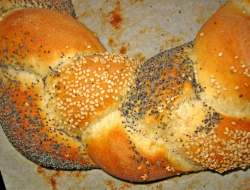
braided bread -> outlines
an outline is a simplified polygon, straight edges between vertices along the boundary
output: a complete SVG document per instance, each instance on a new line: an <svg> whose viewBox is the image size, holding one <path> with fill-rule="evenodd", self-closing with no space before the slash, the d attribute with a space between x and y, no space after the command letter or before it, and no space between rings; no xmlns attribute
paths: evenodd
<svg viewBox="0 0 250 190"><path fill-rule="evenodd" d="M240 1L229 1L214 14L203 26L193 41L163 52L141 64L132 58L107 52L100 42L91 31L71 17L51 10L32 8L11 10L4 15L0 24L0 54L1 58L0 101L0 118L2 127L9 140L17 150L29 159L40 165L57 169L80 169L101 168L111 175L125 180L137 182L151 181L185 173L209 169L222 173L238 167L245 168L249 166L250 160L249 150L250 126L249 66L250 22L250 3L246 0Z"/></svg>

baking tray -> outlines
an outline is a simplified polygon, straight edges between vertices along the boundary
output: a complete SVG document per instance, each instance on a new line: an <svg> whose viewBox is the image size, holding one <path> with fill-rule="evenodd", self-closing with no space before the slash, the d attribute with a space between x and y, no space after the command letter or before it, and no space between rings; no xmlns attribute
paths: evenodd
<svg viewBox="0 0 250 190"><path fill-rule="evenodd" d="M162 51L182 44L190 41L194 39L199 29L206 21L226 1L212 0L176 0L154 1L138 0L118 1L100 0L96 1L72 0L76 11L77 19L83 23L99 36L99 38L109 52L122 53L135 58L143 62ZM154 182L140 184L123 181L113 177L101 170L97 169L86 171L69 171L53 170L44 168L35 164L24 157L11 146L0 127L0 169L5 185L8 190L76 190L108 189L127 190L133 189L158 190L164 189L173 190L223 189L230 190L237 189L241 190L246 189L250 189L250 169L232 171L222 175L212 171L205 171L182 175Z"/></svg>

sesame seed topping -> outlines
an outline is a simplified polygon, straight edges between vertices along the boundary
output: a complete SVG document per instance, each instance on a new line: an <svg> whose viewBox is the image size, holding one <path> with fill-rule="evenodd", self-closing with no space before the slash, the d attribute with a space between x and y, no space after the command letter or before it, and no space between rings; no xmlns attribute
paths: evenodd
<svg viewBox="0 0 250 190"><path fill-rule="evenodd" d="M213 78L209 81L214 82L217 80Z"/></svg>
<svg viewBox="0 0 250 190"><path fill-rule="evenodd" d="M222 56L223 54L223 52L221 52L217 55Z"/></svg>
<svg viewBox="0 0 250 190"><path fill-rule="evenodd" d="M137 62L132 59L124 58L124 56L110 53L101 54L77 56L73 58L73 61L67 65L63 65L58 69L60 72L60 76L54 75L54 83L51 92L53 91L51 105L61 111L59 112L65 119L57 121L65 125L65 129L68 133L73 134L78 131L81 133L82 129L88 126L90 121L94 118L98 116L98 112L106 109L110 102L116 102L119 100L119 96L124 96L129 89L129 85L133 84L127 81L134 81L133 75L139 66ZM55 99L53 96L58 94L63 92L64 96L59 96ZM115 63L108 63L113 59L119 60ZM114 79L114 71L116 77ZM70 122L70 126L66 125ZM63 128L63 126L59 126L57 127ZM88 64L82 64L85 63L91 62ZM92 62L96 64L91 64ZM55 78L58 77L58 80Z"/></svg>

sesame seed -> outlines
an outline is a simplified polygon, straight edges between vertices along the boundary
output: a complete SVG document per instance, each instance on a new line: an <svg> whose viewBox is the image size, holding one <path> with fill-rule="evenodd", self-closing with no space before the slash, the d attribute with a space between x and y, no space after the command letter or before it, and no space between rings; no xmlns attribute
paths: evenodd
<svg viewBox="0 0 250 190"><path fill-rule="evenodd" d="M215 156L215 153L210 153L211 158L213 156Z"/></svg>
<svg viewBox="0 0 250 190"><path fill-rule="evenodd" d="M223 52L221 52L217 55L222 56Z"/></svg>
<svg viewBox="0 0 250 190"><path fill-rule="evenodd" d="M213 78L209 81L214 82L217 80Z"/></svg>
<svg viewBox="0 0 250 190"><path fill-rule="evenodd" d="M237 86L234 88L235 90L239 89L239 86Z"/></svg>

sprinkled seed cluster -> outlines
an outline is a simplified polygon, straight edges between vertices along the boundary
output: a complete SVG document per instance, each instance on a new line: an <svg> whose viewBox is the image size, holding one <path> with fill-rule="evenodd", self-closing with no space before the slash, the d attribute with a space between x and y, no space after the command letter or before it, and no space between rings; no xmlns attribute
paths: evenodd
<svg viewBox="0 0 250 190"><path fill-rule="evenodd" d="M221 94L222 91L226 91L229 90L225 87L222 87L220 84L220 82L216 81L215 77L214 76L214 75L209 76L211 77L210 80L211 83L210 86L211 87L215 89L215 94L213 96L216 98L218 98Z"/></svg>
<svg viewBox="0 0 250 190"><path fill-rule="evenodd" d="M150 141L157 141L158 138L161 138L160 134L164 134L164 131L167 130L167 123L164 122L174 109L178 109L178 100L183 94L183 88L186 83L191 83L196 90L198 85L195 81L195 76L193 66L192 68L193 63L188 56L185 49L191 49L193 45L193 41L182 46L171 49L161 53L144 63L140 69L135 82L128 94L126 101L122 105L121 110L125 119L124 123L126 131L126 134L131 145L130 149L134 151L134 156L130 157L133 158L136 164L140 168L144 166L148 170L148 174L150 173L150 169L154 168L156 170L165 170L175 172L174 166L165 158L162 160L151 161L151 163L147 164L147 158L143 158L137 150L135 143L132 142L130 136L136 133L140 133L147 137L147 129L140 128L147 118L153 118L153 120L158 122L153 128L154 134L149 133L155 137Z"/></svg>
<svg viewBox="0 0 250 190"><path fill-rule="evenodd" d="M9 1L12 5L11 9L12 8L19 7L23 7L44 8L49 9L61 12L65 14L69 14L75 18L76 16L76 15L72 2L68 0L9 0ZM7 11L6 9L5 11Z"/></svg>
<svg viewBox="0 0 250 190"><path fill-rule="evenodd" d="M41 70L35 70L34 67L35 64L30 61L30 55L31 57L33 53L40 52L37 56L38 60L39 59L44 56L51 53L50 50L44 48L42 44L39 45L38 49L34 50L32 47L36 40L30 32L20 32L19 34L14 32L14 36L8 37L10 36L6 35L0 35L0 41L1 39L0 48L0 53L1 59L0 66L5 66L12 65L15 70L19 70L22 71L24 70L34 72L41 74ZM20 29L24 26L20 25ZM19 35L19 37L18 38L14 37L16 36ZM38 61L36 64L38 64L39 65Z"/></svg>
<svg viewBox="0 0 250 190"><path fill-rule="evenodd" d="M233 75L234 73L237 74L235 73L243 74L243 75L248 77L249 78L250 78L250 74L249 72L250 68L246 66L248 65L245 64L241 64L241 66L237 68L235 67L237 66L232 66L230 67L230 71ZM247 81L244 83L246 88L247 87L249 86ZM237 90L239 89L239 86L235 86L234 89ZM240 56L235 56L235 59L238 59L239 57Z"/></svg>
<svg viewBox="0 0 250 190"><path fill-rule="evenodd" d="M125 116L136 117L141 118L147 115L155 116L155 119L160 118L161 112L170 111L179 107L176 105L175 100L182 96L182 89L185 82L192 82L192 86L197 86L194 79L194 72L192 66L191 61L188 57L184 52L183 48L187 47L191 48L192 43L184 45L162 53L144 63L143 67L141 67L140 71L137 78L135 82L136 86L131 89L129 98L127 102L123 104L123 112Z"/></svg>
<svg viewBox="0 0 250 190"><path fill-rule="evenodd" d="M62 117L53 119L52 123L60 129L64 127L64 130L71 134L76 133L81 135L81 131L85 129L90 124L93 119L104 116L105 111L110 110L110 105L114 105L126 94L134 80L134 75L138 68L138 64L135 60L124 55L119 55L105 52L100 54L92 55L77 56L73 58L73 61L65 66L60 67L57 72L52 72L51 77L53 77L53 85L49 92L51 95L50 102Z"/></svg>
<svg viewBox="0 0 250 190"><path fill-rule="evenodd" d="M26 81L22 78L20 79L11 75L6 67L0 67L0 74L3 78L0 79L0 120L2 128L8 139L18 151L34 162L47 167L51 167L61 169L87 169L92 166L87 162L81 147L76 147L72 150L69 144L68 138L63 138L58 142L49 127L45 125L45 121L43 107L40 106L40 102L44 98L40 90L43 84L42 80ZM19 71L16 71L17 77Z"/></svg>
<svg viewBox="0 0 250 190"><path fill-rule="evenodd" d="M203 104L204 110L203 110L206 114L204 120L203 118L202 123L197 123L196 126L196 130L194 131L195 135L199 135L197 134L204 132L207 134L216 126L220 123L221 120L223 120L223 116L222 118L219 113L218 113L210 106L208 107L204 102Z"/></svg>
<svg viewBox="0 0 250 190"><path fill-rule="evenodd" d="M250 74L249 72L250 68L248 67L244 64L242 64L241 67L238 68L238 70L235 66L231 66L230 69L231 73L240 73L250 78ZM245 88L246 87L250 86L248 84L248 82L243 83L245 84ZM239 86L235 86L235 88L233 89L238 90L239 88ZM235 56L235 59L238 59L238 56Z"/></svg>
<svg viewBox="0 0 250 190"><path fill-rule="evenodd" d="M217 80L213 74L211 74L210 77L209 81L210 83L210 87L212 87L215 91L214 95L213 96L213 97L218 98L221 94L222 93L226 91L228 91L228 87L222 86L218 80ZM241 65L241 67L237 69L235 66L231 66L230 68L230 72L233 74L241 73L248 77L250 77L250 76L249 72L248 74L249 68L246 68L246 65L242 64L244 65ZM239 90L239 85L238 87L237 85L232 88L235 90ZM246 82L244 83L245 87L249 87L248 82ZM238 59L238 56L235 56L235 59ZM198 80L198 78L195 79Z"/></svg>
<svg viewBox="0 0 250 190"><path fill-rule="evenodd" d="M187 157L192 159L199 164L206 168L213 169L221 173L222 173L228 170L240 167L244 169L250 164L250 160L249 151L250 145L249 140L250 136L250 132L242 131L234 127L226 127L224 131L224 135L228 137L222 139L218 137L218 126L219 125L215 124L213 129L207 133L206 132L202 132L195 135L191 136L187 143L185 143L184 149L185 149Z"/></svg>

